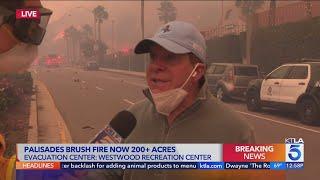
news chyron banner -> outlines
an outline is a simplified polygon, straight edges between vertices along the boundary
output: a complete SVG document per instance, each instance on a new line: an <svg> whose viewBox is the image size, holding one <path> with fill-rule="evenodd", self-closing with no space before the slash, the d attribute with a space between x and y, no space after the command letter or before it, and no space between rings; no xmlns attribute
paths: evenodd
<svg viewBox="0 0 320 180"><path fill-rule="evenodd" d="M157 169L204 169L208 170L249 169L261 169L280 170L303 169L304 165L304 144L302 139L288 138L285 144L17 144L17 155L16 170L50 170L73 169L144 169L148 170Z"/></svg>

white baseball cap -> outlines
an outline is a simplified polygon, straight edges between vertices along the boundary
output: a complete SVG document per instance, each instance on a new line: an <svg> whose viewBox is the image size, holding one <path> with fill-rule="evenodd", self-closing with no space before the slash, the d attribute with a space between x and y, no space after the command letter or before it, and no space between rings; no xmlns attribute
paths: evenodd
<svg viewBox="0 0 320 180"><path fill-rule="evenodd" d="M190 23L185 22L181 21L173 21L166 24L160 28L152 38L147 38L139 42L136 46L134 50L136 54L150 53L150 46L155 43L161 46L165 49L173 53L177 54L181 54L192 53L205 63L206 57L206 46L205 39L196 27Z"/></svg>

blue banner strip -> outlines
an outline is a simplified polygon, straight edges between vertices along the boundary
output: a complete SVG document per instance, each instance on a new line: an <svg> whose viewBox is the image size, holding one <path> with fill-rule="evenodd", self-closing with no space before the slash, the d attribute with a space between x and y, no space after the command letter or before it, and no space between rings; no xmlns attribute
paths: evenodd
<svg viewBox="0 0 320 180"><path fill-rule="evenodd" d="M286 162L286 168L287 170L294 169L304 169L304 163L302 162Z"/></svg>
<svg viewBox="0 0 320 180"><path fill-rule="evenodd" d="M225 161L224 166L225 164L224 169L228 169L232 170L237 169L270 169L270 162L226 162Z"/></svg>
<svg viewBox="0 0 320 180"><path fill-rule="evenodd" d="M270 169L275 170L285 170L286 168L286 163L284 162L271 162L270 165Z"/></svg>

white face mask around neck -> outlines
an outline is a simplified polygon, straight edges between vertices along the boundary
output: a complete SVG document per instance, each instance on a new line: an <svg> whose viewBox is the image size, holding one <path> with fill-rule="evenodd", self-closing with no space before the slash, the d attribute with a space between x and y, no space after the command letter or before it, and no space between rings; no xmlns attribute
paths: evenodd
<svg viewBox="0 0 320 180"><path fill-rule="evenodd" d="M168 115L173 111L180 105L187 95L188 93L187 91L183 89L195 71L199 64L199 62L193 69L192 71L186 80L181 87L162 92L158 93L152 93L153 92L149 89L151 93L152 97L154 103L156 108L157 112L166 116L170 116Z"/></svg>

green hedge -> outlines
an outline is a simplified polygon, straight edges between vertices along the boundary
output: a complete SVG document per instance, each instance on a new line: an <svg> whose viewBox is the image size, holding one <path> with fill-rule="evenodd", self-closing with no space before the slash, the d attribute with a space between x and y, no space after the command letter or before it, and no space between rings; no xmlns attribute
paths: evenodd
<svg viewBox="0 0 320 180"><path fill-rule="evenodd" d="M294 62L303 58L320 58L320 48L319 44L320 40L320 17L311 19L294 23L289 23L274 27L270 27L257 30L254 36L252 47L252 55L253 63L260 65L264 69L269 71L278 66L284 63Z"/></svg>
<svg viewBox="0 0 320 180"><path fill-rule="evenodd" d="M6 111L9 107L19 102L20 98L25 94L32 93L33 80L30 72L24 72L26 73L16 74L17 73L5 74L1 73L0 76L0 113L2 113Z"/></svg>
<svg viewBox="0 0 320 180"><path fill-rule="evenodd" d="M215 62L222 62L237 63L241 63L241 57L240 40L241 40L238 35L228 35L226 36L217 38L209 40L206 42L207 46L207 51L208 63Z"/></svg>
<svg viewBox="0 0 320 180"><path fill-rule="evenodd" d="M261 70L265 72L269 72L276 67L285 63L294 62L303 58L320 58L320 17L317 17L297 22L284 24L277 26L257 29L253 35L251 53L252 51L252 64L259 65ZM219 38L213 39L207 41L207 53L210 60L217 62L237 62L242 63L241 59L245 56L246 37L246 33L244 32L239 35L230 35Z"/></svg>

